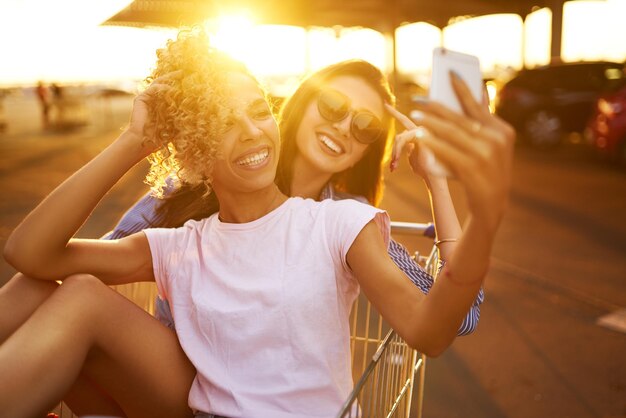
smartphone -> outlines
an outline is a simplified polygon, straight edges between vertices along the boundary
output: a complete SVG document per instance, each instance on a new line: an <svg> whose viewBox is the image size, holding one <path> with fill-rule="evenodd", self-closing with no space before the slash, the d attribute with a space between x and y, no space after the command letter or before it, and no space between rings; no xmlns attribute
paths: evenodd
<svg viewBox="0 0 626 418"><path fill-rule="evenodd" d="M483 82L478 57L443 48L438 47L433 50L432 72L431 85L429 91L429 100L439 102L454 111L459 113L463 113L462 106L455 93L451 83L451 76L450 72L453 71L466 83L472 95L478 102L482 102L483 90ZM430 150L423 150L427 153L427 157L429 170L432 174L443 177L450 177L451 173L446 167L437 161Z"/></svg>
<svg viewBox="0 0 626 418"><path fill-rule="evenodd" d="M429 99L440 103L457 112L463 113L462 107L455 93L451 83L450 72L453 71L463 80L468 87L472 95L479 103L482 102L483 92L484 86L480 66L479 59L475 56L439 47L433 50L432 73L430 90L429 91Z"/></svg>

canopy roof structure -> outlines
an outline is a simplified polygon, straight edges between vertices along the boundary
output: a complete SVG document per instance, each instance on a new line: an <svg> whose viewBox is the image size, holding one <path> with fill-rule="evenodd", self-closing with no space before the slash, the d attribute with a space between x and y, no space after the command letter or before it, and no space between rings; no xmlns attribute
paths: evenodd
<svg viewBox="0 0 626 418"><path fill-rule="evenodd" d="M167 27L176 27L200 23L217 16L245 11L253 16L255 23L289 25L305 27L351 27L355 26L371 28L384 33L394 33L394 29L404 23L413 22L427 22L441 28L449 24L452 19L465 16L469 17L499 13L517 13L523 18L537 8L549 7L553 10L552 33L552 55L558 57L560 53L562 16L563 5L567 0L370 0L134 0L131 4L105 21L103 25L146 27L162 26Z"/></svg>
<svg viewBox="0 0 626 418"><path fill-rule="evenodd" d="M424 21L439 27L445 27L452 18L460 16L476 16L497 13L515 13L524 17L538 7L561 7L566 0L458 0L435 1L415 0L215 0L134 0L130 5L103 23L107 25L140 26L164 26L173 27L201 22L211 17L224 13L246 10L253 15L257 23L293 25L306 27L315 26L329 27L336 26L350 27L355 26L367 27L387 33L402 23Z"/></svg>

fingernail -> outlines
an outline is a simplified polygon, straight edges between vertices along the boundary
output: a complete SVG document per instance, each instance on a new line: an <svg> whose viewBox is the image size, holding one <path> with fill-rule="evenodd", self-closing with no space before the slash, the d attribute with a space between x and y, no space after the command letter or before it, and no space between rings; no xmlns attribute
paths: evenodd
<svg viewBox="0 0 626 418"><path fill-rule="evenodd" d="M427 104L431 102L427 96L418 96L420 95L411 97L411 101L416 104Z"/></svg>
<svg viewBox="0 0 626 418"><path fill-rule="evenodd" d="M414 122L418 122L422 120L424 116L424 114L422 111L416 110L412 110L409 115L409 116Z"/></svg>
<svg viewBox="0 0 626 418"><path fill-rule="evenodd" d="M449 70L449 73L452 79L457 80L457 81L462 79L461 78L459 74L455 71L453 70Z"/></svg>

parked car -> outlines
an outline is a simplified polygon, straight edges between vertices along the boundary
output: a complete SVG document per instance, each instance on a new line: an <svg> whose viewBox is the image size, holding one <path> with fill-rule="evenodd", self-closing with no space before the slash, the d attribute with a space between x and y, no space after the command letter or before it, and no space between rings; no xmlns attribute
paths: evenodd
<svg viewBox="0 0 626 418"><path fill-rule="evenodd" d="M596 149L599 154L623 165L626 166L626 82L614 91L603 94L595 101L593 115L589 120L585 132L585 139Z"/></svg>
<svg viewBox="0 0 626 418"><path fill-rule="evenodd" d="M496 113L515 127L523 139L536 146L553 146L559 144L564 134L571 132L583 132L586 123L593 111L593 105L599 94L613 89L616 84L621 84L626 77L625 67L624 63L608 62L579 62L575 63L555 64L521 71L500 89L496 103Z"/></svg>

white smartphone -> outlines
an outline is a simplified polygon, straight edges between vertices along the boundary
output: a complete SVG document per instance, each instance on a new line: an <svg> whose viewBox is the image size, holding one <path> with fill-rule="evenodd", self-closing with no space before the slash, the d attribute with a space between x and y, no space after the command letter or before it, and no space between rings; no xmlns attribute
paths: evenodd
<svg viewBox="0 0 626 418"><path fill-rule="evenodd" d="M465 82L474 98L480 103L483 95L483 81L480 66L479 59L475 56L439 47L433 50L432 73L430 90L429 91L429 99L443 104L456 112L463 113L462 107L455 93L451 83L450 72L453 71Z"/></svg>
<svg viewBox="0 0 626 418"><path fill-rule="evenodd" d="M483 82L478 57L443 48L437 48L433 49L433 54L431 84L429 91L429 100L441 103L452 110L463 114L463 109L456 95L452 86L451 71L455 72L467 85L472 95L478 102L482 102L483 90ZM427 155L429 170L433 175L444 177L450 177L451 173L446 167L437 161L430 150L424 149Z"/></svg>

